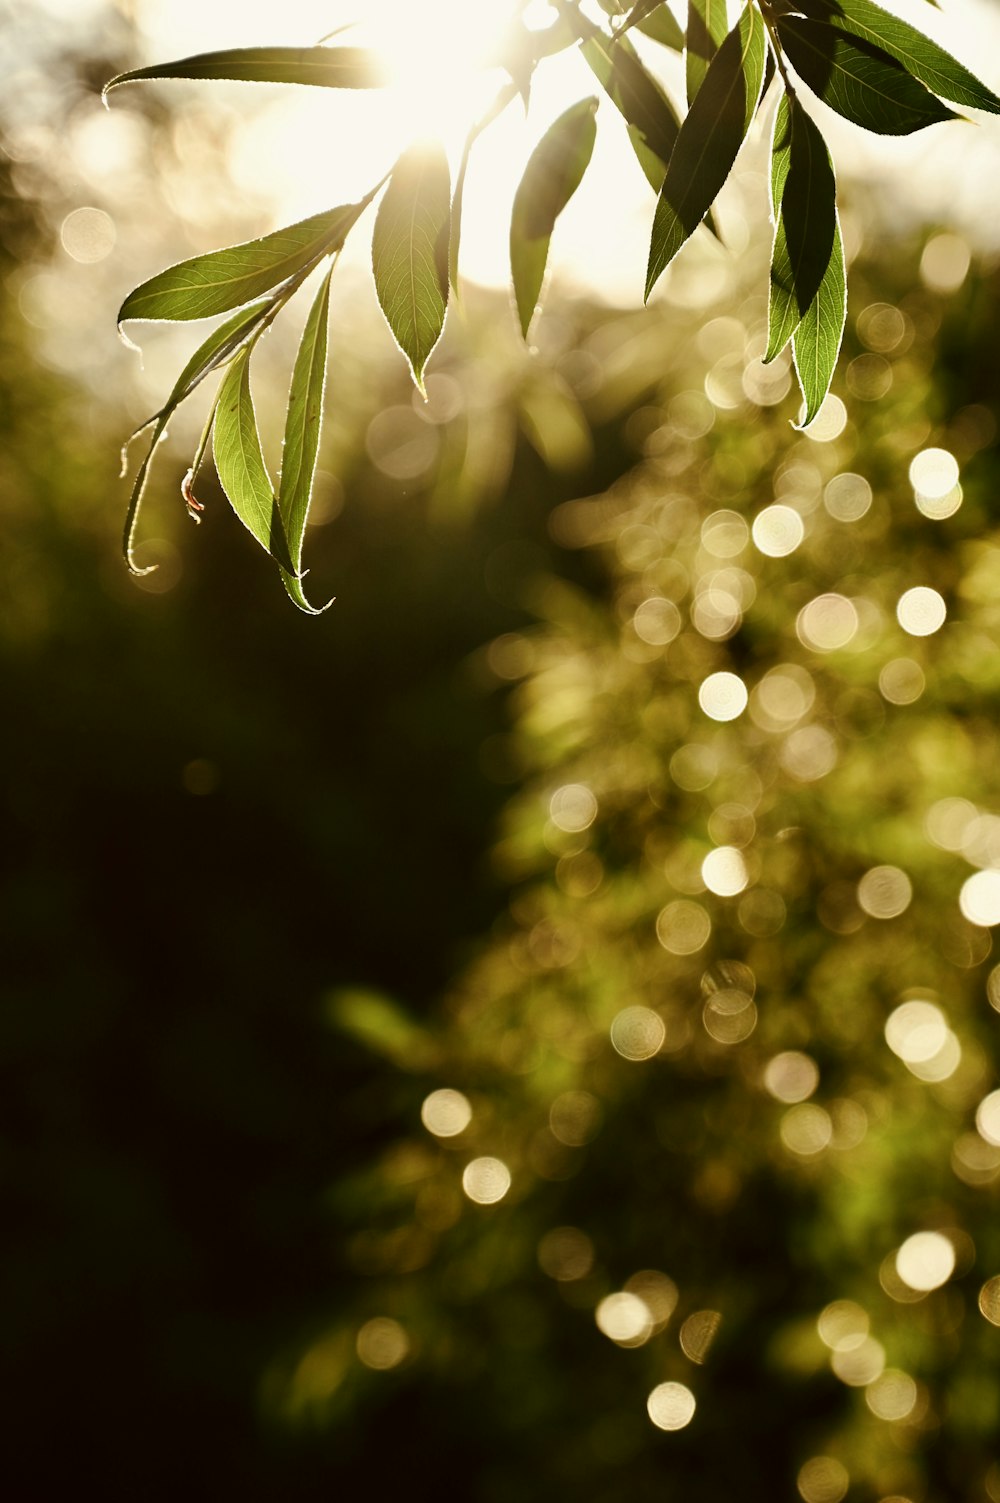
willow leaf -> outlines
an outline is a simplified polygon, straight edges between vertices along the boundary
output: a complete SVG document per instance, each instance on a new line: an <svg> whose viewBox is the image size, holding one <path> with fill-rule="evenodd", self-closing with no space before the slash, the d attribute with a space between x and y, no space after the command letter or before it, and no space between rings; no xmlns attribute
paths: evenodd
<svg viewBox="0 0 1000 1503"><path fill-rule="evenodd" d="M868 0L799 0L798 6L809 18L827 23L879 47L892 57L935 94L960 105L1000 114L1000 99L968 69L922 32Z"/></svg>
<svg viewBox="0 0 1000 1503"><path fill-rule="evenodd" d="M360 202L328 210L256 240L197 256L173 265L130 292L118 313L119 326L130 318L152 321L191 321L215 315L243 306L300 273L305 273L325 255L337 251L373 196L369 195Z"/></svg>
<svg viewBox="0 0 1000 1503"><path fill-rule="evenodd" d="M762 87L767 47L763 21L755 7L748 6L717 52L680 130L655 210L646 287L647 299L659 276L704 217L729 174L755 112Z"/></svg>
<svg viewBox="0 0 1000 1503"><path fill-rule="evenodd" d="M150 444L135 476L125 522L123 545L126 562L131 572L140 575L151 571L137 566L134 557L135 532L155 450L165 434L168 422L177 408L210 372L225 364L265 317L271 305L270 300L263 300L243 310L214 330L193 354L178 377L165 405L132 432L123 449L123 476L127 462L127 450L132 440L153 424L154 429Z"/></svg>
<svg viewBox="0 0 1000 1503"><path fill-rule="evenodd" d="M634 27L658 43L680 53L685 45L685 33L664 0L637 0L623 24L617 29L616 36L620 37L625 32Z"/></svg>
<svg viewBox="0 0 1000 1503"><path fill-rule="evenodd" d="M510 233L510 253L514 292L522 333L526 337L542 286L551 237L556 220L578 187L592 155L596 134L597 99L592 97L580 101L562 114L549 128L530 157L514 199Z"/></svg>
<svg viewBox="0 0 1000 1503"><path fill-rule="evenodd" d="M769 335L764 361L772 361L785 346L815 299L833 253L836 225L836 187L832 164L821 134L794 95L785 94L776 114L772 151L771 184L775 231L770 280Z"/></svg>
<svg viewBox="0 0 1000 1503"><path fill-rule="evenodd" d="M383 87L389 82L387 70L378 53L364 48L315 46L305 48L274 46L215 51L121 73L105 84L102 97L118 86L132 82L165 79L219 80L308 85L331 88L368 89Z"/></svg>
<svg viewBox="0 0 1000 1503"><path fill-rule="evenodd" d="M328 607L316 608L306 598L301 583L301 558L303 541L313 489L322 424L328 347L328 322L331 267L324 278L306 321L292 374L284 436L278 503L294 571L281 570L285 589L296 605L308 614L319 614Z"/></svg>
<svg viewBox="0 0 1000 1503"><path fill-rule="evenodd" d="M833 246L827 269L815 297L791 339L795 368L805 402L805 411L799 427L806 428L817 415L827 395L839 355L846 319L846 274L842 238L838 219L835 225Z"/></svg>
<svg viewBox="0 0 1000 1503"><path fill-rule="evenodd" d="M215 415L213 450L219 480L237 516L257 540L290 575L295 573L281 516L263 458L249 382L250 349L243 349L232 363L220 388Z"/></svg>
<svg viewBox="0 0 1000 1503"><path fill-rule="evenodd" d="M441 334L446 314L448 290L448 254L451 207L449 166L442 146L417 145L403 154L397 162L379 209L373 234L372 261L377 295L390 330L408 360L418 389L423 392L422 372Z"/></svg>
<svg viewBox="0 0 1000 1503"><path fill-rule="evenodd" d="M727 35L728 23L726 0L688 0L686 43L686 81L688 102L690 106L699 91L711 62Z"/></svg>
<svg viewBox="0 0 1000 1503"><path fill-rule="evenodd" d="M851 122L877 134L904 135L955 116L896 60L881 48L825 22L815 21L794 14L779 18L778 31L783 50L794 69L820 99Z"/></svg>
<svg viewBox="0 0 1000 1503"><path fill-rule="evenodd" d="M614 41L594 30L581 45L581 52L595 76L627 123L632 144L644 173L654 190L658 192L680 130L679 120L661 87L646 69L626 36Z"/></svg>

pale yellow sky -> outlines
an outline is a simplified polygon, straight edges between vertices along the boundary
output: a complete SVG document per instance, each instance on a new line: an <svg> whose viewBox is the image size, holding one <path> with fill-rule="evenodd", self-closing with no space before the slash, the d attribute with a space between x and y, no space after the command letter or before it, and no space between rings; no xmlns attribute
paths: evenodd
<svg viewBox="0 0 1000 1503"><path fill-rule="evenodd" d="M485 76L469 64L478 39L496 29L510 9L509 0L284 0L279 8L269 0L118 0L136 15L145 37L144 58L151 61L219 47L267 43L312 44L331 29L364 16L344 41L390 44L395 63L420 62L421 87L382 93L235 85L177 85L178 89L204 88L206 103L232 89L257 106L245 128L237 132L228 167L236 184L259 196L262 184L273 185L273 221L284 223L366 192L413 134L441 130L457 156L466 122L494 93L499 75ZM907 214L912 223L953 223L978 246L1000 246L1000 197L982 187L1000 182L1000 119L936 126L907 138L880 139L857 130L818 104L815 114L827 135L843 182L858 174L885 180L894 221ZM607 99L601 106L597 150L582 187L556 227L550 264L565 281L627 305L640 301L653 197L629 149L622 122ZM463 276L486 285L508 281L507 238L511 202L524 162L544 128L575 98L600 91L582 58L566 53L538 68L528 118L517 103L477 143L467 188L463 235ZM931 33L1000 92L1000 6L993 0L944 0L940 11L923 0L890 0L889 6ZM677 99L683 94L679 58L639 37L644 56ZM89 11L97 23L111 0L36 0L44 9L80 20ZM763 119L754 128L741 165L760 166L770 120ZM741 230L738 195L730 196L729 244L739 248ZM351 255L364 260L368 251L359 241ZM459 44L453 56L445 44L453 36ZM719 217L727 229L726 196Z"/></svg>
<svg viewBox="0 0 1000 1503"><path fill-rule="evenodd" d="M489 32L509 8L504 0L364 0L284 0L279 9L269 0L214 3L210 0L124 0L141 23L149 61L228 45L307 44L363 14L366 20L345 41L393 41L395 63L420 58L428 86L394 94L258 88L259 112L239 136L229 165L236 180L259 192L263 181L274 183L274 222L295 218L360 193L378 178L414 129L443 129L457 150L463 125L479 99L490 99L494 84L445 51L444 41L457 33L468 49L478 26ZM842 176L884 177L890 184L893 213L909 212L915 222L954 222L982 245L1000 245L1000 200L981 185L1000 181L1000 123L938 126L901 140L877 140L816 107ZM639 300L653 200L612 105L604 101L597 150L581 190L557 226L550 265L557 276L626 304ZM528 120L515 104L477 144L466 199L462 274L480 284L507 282L507 234L511 202L526 156L549 121L583 93L598 92L586 65L577 56L561 56L537 70ZM923 0L897 0L889 7L918 23L1000 91L1000 7L990 0L945 0L939 12ZM649 43L644 58L678 94L678 59ZM38 0L49 12L100 15L106 0ZM754 131L763 138L769 123L761 121ZM753 162L753 136L743 160Z"/></svg>

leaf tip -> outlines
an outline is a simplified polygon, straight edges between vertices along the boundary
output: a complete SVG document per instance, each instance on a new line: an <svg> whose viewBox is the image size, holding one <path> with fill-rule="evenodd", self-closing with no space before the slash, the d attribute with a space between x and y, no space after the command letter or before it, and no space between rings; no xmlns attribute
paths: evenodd
<svg viewBox="0 0 1000 1503"><path fill-rule="evenodd" d="M136 344L128 335L125 331L123 326L125 321L122 315L126 306L124 303L117 322L117 333L120 340L125 347L139 354L141 360L142 352L141 347Z"/></svg>
<svg viewBox="0 0 1000 1503"><path fill-rule="evenodd" d="M140 567L135 560L131 542L129 542L124 549L124 558L129 574L136 578L144 577L156 572L159 566L155 564Z"/></svg>

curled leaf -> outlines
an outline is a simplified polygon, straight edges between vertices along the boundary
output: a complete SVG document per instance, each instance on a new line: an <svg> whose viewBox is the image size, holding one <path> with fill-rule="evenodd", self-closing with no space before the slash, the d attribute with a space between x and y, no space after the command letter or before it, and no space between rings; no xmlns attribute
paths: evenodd
<svg viewBox="0 0 1000 1503"><path fill-rule="evenodd" d="M176 409L210 372L224 365L261 324L271 307L270 300L262 300L226 321L211 333L186 363L163 407L135 430L123 449L123 476L127 467L127 451L130 441L152 424L154 429L148 450L139 467L134 481L125 523L123 545L126 562L132 574L141 575L152 571L137 565L134 558L135 532L155 449L165 434L167 424Z"/></svg>

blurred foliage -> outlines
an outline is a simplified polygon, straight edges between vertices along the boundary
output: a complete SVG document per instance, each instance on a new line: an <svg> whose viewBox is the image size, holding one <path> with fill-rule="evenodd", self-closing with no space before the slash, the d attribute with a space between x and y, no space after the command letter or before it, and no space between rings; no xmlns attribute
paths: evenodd
<svg viewBox="0 0 1000 1503"><path fill-rule="evenodd" d="M774 1499L997 1503L999 1180L994 870L999 863L995 340L1000 281L946 234L854 264L844 379L811 436L793 434L789 370L759 366L766 318L758 267L705 251L667 309L626 315L566 302L539 321L540 359L527 360L491 302L448 336L425 410L390 370L348 384L321 478L314 570L341 598L318 627L262 589L251 543L214 497L195 547L164 501L159 574L130 582L116 560L118 493L106 459L120 414L45 354L24 275L83 276L59 261L57 197L30 198L23 143L0 164L4 268L0 411L3 438L4 942L5 1472L11 1497L48 1500L96 1476L105 1495L312 1499L329 1486L419 1498Z"/></svg>

